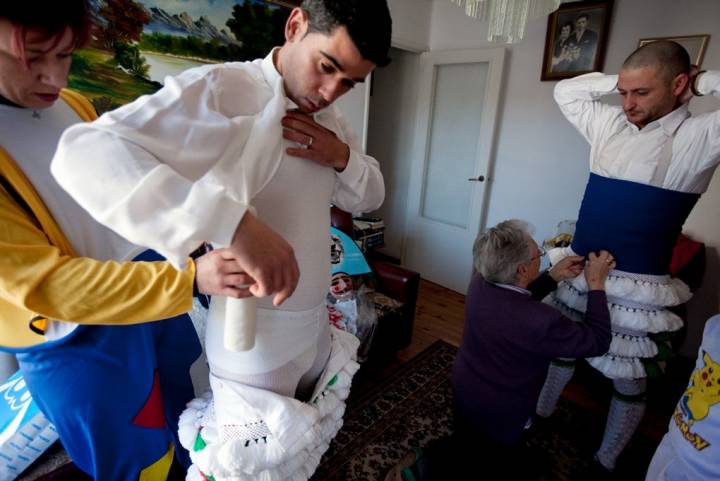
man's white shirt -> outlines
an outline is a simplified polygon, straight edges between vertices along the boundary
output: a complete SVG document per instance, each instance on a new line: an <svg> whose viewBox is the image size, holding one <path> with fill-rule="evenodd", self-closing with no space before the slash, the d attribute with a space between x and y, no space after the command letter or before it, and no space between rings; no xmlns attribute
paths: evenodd
<svg viewBox="0 0 720 481"><path fill-rule="evenodd" d="M183 266L187 255L203 241L228 246L236 227L253 199L268 183L287 156L284 149L293 144L282 138L281 120L287 110L297 107L285 95L282 79L274 66L271 52L265 59L242 63L229 63L199 67L166 79L164 89L104 115L96 122L71 127L62 137L52 164L52 172L60 184L94 217L134 243L154 249L177 266ZM335 132L340 140L349 144L351 153L344 172L336 173L332 202L348 211L368 211L377 208L384 198L384 185L377 161L364 154L337 110L332 106L314 115L316 121ZM294 157L289 161L305 161Z"/></svg>
<svg viewBox="0 0 720 481"><path fill-rule="evenodd" d="M691 117L686 104L641 129L628 121L621 107L604 104L598 100L605 95L617 93L618 76L591 73L559 82L555 89L555 99L564 115L578 130L591 145L590 170L600 176L631 181L683 192L702 193L707 189L715 168L720 162L720 111ZM699 92L720 98L720 72L708 71L700 75L697 88ZM669 167L663 181L657 181L653 179L667 147L671 141L671 154Z"/></svg>

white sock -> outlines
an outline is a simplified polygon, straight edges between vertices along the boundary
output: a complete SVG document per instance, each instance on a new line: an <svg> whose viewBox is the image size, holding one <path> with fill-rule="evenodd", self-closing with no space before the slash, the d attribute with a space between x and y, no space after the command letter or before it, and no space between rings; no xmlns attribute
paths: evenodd
<svg viewBox="0 0 720 481"><path fill-rule="evenodd" d="M541 417L546 418L551 416L555 409L556 405L563 390L571 378L575 369L574 360L569 360L561 359L559 363L553 362L550 365L545 383L539 397L536 409L536 413Z"/></svg>

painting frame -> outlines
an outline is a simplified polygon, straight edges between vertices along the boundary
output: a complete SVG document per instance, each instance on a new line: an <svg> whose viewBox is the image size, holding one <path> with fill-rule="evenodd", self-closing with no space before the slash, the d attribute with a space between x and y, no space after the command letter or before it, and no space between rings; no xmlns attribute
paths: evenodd
<svg viewBox="0 0 720 481"><path fill-rule="evenodd" d="M541 74L541 81L561 80L594 71L601 71L604 63L614 0L592 1L585 0L576 2L561 4L559 8L548 16L548 22Z"/></svg>
<svg viewBox="0 0 720 481"><path fill-rule="evenodd" d="M690 56L691 64L695 65L699 67L701 66L710 38L710 34L697 34L693 35L671 36L662 37L640 38L638 44L638 48L655 41L662 40L667 40L677 42L687 50Z"/></svg>
<svg viewBox="0 0 720 481"><path fill-rule="evenodd" d="M266 2L291 9L297 7L299 7L302 1L303 0L265 0Z"/></svg>

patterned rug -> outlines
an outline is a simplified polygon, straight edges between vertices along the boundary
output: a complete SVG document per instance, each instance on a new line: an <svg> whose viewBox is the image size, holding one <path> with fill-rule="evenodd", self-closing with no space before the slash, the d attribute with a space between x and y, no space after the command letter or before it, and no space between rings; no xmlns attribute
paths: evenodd
<svg viewBox="0 0 720 481"><path fill-rule="evenodd" d="M438 341L383 380L360 387L349 399L343 427L327 452L311 481L382 481L387 471L413 446L424 446L450 432L452 391L450 381L450 373L457 349L448 343ZM588 411L562 398L554 415L539 428L530 440L530 445L543 453L548 463L542 481L584 481L588 479L587 470L592 454L598 447L604 427L604 415ZM641 481L658 442L638 433L624 452L611 479Z"/></svg>

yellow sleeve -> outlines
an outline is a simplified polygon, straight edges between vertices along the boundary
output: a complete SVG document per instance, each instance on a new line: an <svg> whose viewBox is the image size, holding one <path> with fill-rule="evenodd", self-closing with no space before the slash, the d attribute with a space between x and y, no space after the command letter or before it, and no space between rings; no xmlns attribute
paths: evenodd
<svg viewBox="0 0 720 481"><path fill-rule="evenodd" d="M0 188L0 299L44 317L84 324L132 324L162 319L178 315L191 310L195 265L191 261L184 271L177 271L168 262L129 262L99 261L89 258L64 256L58 248L50 244L47 238L34 221L4 190ZM23 326L29 320L23 319Z"/></svg>

